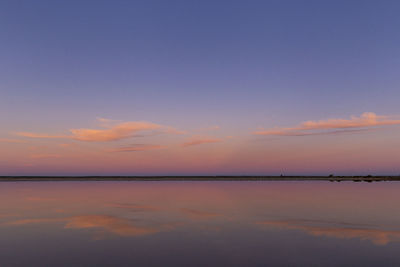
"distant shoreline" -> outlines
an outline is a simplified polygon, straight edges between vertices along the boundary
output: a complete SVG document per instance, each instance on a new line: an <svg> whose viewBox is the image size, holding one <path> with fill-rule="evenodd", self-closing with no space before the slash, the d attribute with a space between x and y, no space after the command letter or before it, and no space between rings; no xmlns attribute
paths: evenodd
<svg viewBox="0 0 400 267"><path fill-rule="evenodd" d="M400 181L400 176L373 176L367 175L369 176L0 176L0 182L38 181L324 181L339 182L343 181L364 182L395 181Z"/></svg>

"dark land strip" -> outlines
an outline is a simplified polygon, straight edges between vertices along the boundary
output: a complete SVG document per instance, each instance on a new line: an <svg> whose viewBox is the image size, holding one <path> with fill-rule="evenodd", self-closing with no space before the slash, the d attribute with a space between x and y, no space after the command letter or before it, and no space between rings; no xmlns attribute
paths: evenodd
<svg viewBox="0 0 400 267"><path fill-rule="evenodd" d="M0 182L36 181L323 181L340 182L344 181L363 182L396 181L400 181L400 176L370 176L372 175L364 176L335 176L329 175L331 176L0 176Z"/></svg>

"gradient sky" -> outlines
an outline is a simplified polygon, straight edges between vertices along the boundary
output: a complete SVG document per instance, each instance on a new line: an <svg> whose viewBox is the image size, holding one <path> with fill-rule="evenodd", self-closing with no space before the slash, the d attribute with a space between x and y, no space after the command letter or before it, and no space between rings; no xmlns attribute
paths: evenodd
<svg viewBox="0 0 400 267"><path fill-rule="evenodd" d="M400 1L288 1L43 1L5 1L0 2L0 175L141 175L288 174L400 174L400 77Z"/></svg>

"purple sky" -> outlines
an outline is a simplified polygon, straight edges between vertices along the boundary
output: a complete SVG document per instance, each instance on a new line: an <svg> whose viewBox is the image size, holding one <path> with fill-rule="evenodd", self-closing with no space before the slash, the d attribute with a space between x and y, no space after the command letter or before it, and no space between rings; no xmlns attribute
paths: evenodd
<svg viewBox="0 0 400 267"><path fill-rule="evenodd" d="M0 174L275 174L285 173L308 174L324 174L332 172L351 174L378 173L399 174L400 142L399 137L400 61L400 1L109 1L5 1L0 2ZM304 126L306 121L314 121L314 127Z"/></svg>

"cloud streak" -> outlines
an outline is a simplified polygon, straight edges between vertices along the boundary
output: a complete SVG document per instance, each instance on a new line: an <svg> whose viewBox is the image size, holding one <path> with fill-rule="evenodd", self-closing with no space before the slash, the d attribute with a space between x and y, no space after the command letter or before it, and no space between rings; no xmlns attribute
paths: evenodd
<svg viewBox="0 0 400 267"><path fill-rule="evenodd" d="M147 131L158 131L162 133L173 134L183 134L184 132L176 130L175 128L171 127L144 121L121 122L102 118L97 118L98 121L103 129L92 129L88 128L70 129L70 135L54 135L26 132L21 132L15 133L19 136L33 138L62 139L70 139L88 142L104 142L115 141L134 137L143 136L138 134Z"/></svg>
<svg viewBox="0 0 400 267"><path fill-rule="evenodd" d="M28 143L24 140L14 139L4 138L0 138L0 143Z"/></svg>
<svg viewBox="0 0 400 267"><path fill-rule="evenodd" d="M315 121L306 121L297 126L293 127L283 128L278 128L280 127L270 129L257 131L252 134L259 135L290 136L303 136L307 135L328 134L336 134L349 132L360 131L369 129L373 127L381 126L400 125L400 120L391 119L387 116L379 116L374 113L370 112L364 112L360 117L353 116L349 119L331 119Z"/></svg>
<svg viewBox="0 0 400 267"><path fill-rule="evenodd" d="M97 142L114 141L128 138L134 136L138 132L149 130L153 130L161 128L161 125L156 124L148 122L124 122L126 123L121 123L113 126L107 129L72 129L69 131L73 134L72 139L78 140L80 141Z"/></svg>
<svg viewBox="0 0 400 267"><path fill-rule="evenodd" d="M136 144L132 145L113 149L108 152L133 152L146 151L153 150L164 149L167 147L165 146L160 145L142 144Z"/></svg>
<svg viewBox="0 0 400 267"><path fill-rule="evenodd" d="M29 158L38 159L43 159L58 158L62 157L61 155L57 154L33 154L29 156L31 157Z"/></svg>
<svg viewBox="0 0 400 267"><path fill-rule="evenodd" d="M24 132L19 132L15 134L23 137L36 138L53 139L68 138L70 138L70 136L64 135L56 135L42 134L38 133Z"/></svg>
<svg viewBox="0 0 400 267"><path fill-rule="evenodd" d="M182 144L183 147L187 147L192 146L199 145L203 144L216 143L222 142L222 139L218 139L206 138L205 139L201 138L195 138L193 139L188 141Z"/></svg>

